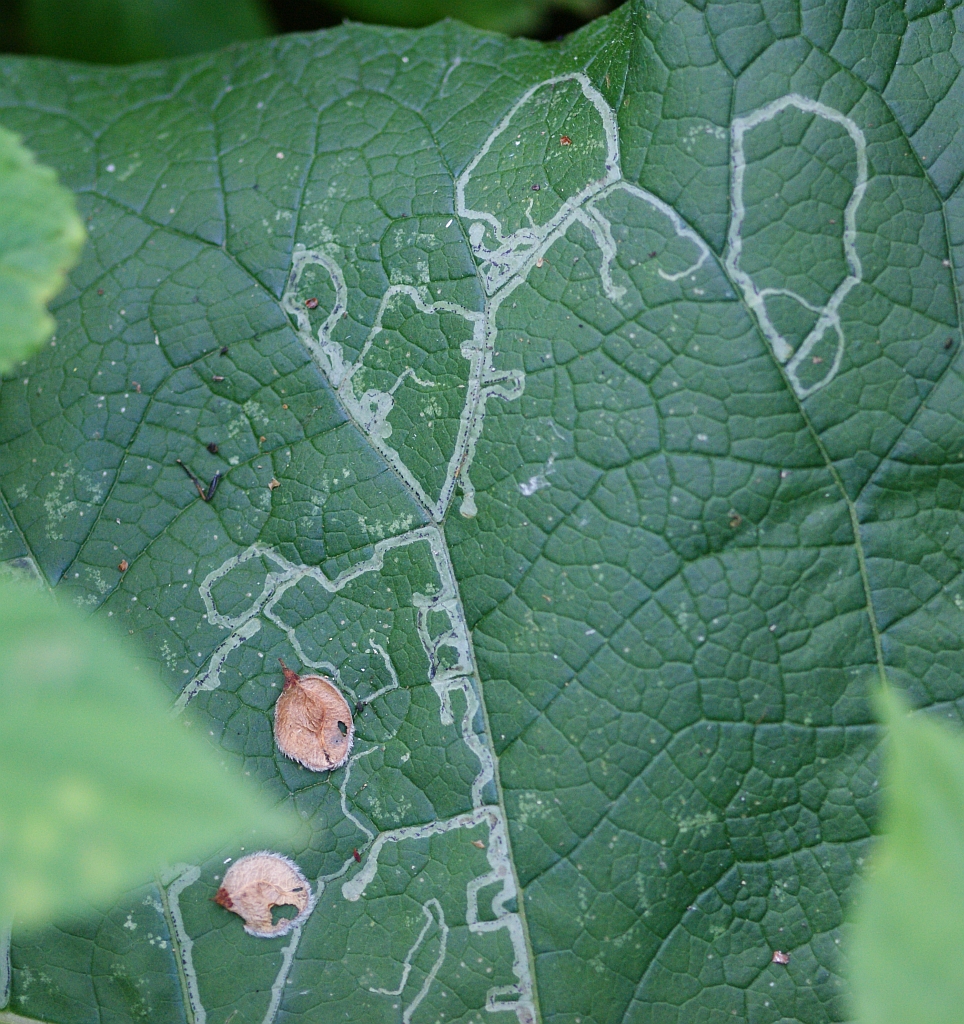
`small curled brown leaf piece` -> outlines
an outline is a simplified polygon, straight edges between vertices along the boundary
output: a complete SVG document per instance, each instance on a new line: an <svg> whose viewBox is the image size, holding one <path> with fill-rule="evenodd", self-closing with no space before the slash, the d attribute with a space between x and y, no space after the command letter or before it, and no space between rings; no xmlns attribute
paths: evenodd
<svg viewBox="0 0 964 1024"><path fill-rule="evenodd" d="M273 937L283 935L305 919L310 909L311 889L305 877L295 863L282 855L262 850L240 859L229 868L214 898L215 902L243 918L245 932L258 937ZM293 906L297 912L294 916L281 918L275 924L272 920L272 908L277 906Z"/></svg>
<svg viewBox="0 0 964 1024"><path fill-rule="evenodd" d="M275 706L274 731L276 742L285 755L314 771L329 771L339 767L347 761L353 743L354 729L351 708L335 685L327 677L316 675L298 675L281 662L285 680L283 690Z"/></svg>

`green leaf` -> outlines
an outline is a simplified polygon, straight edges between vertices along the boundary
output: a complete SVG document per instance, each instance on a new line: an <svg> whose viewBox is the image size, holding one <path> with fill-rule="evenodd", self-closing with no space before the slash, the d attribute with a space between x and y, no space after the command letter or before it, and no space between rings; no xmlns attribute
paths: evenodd
<svg viewBox="0 0 964 1024"><path fill-rule="evenodd" d="M234 772L227 771L214 752L185 729L191 722L174 723L166 709L162 690L149 666L139 662L111 635L73 610L60 608L35 585L10 579L0 582L0 772L0 919L30 924L73 915L148 878L171 862L209 854L224 843L253 835L290 838L296 830Z"/></svg>
<svg viewBox="0 0 964 1024"><path fill-rule="evenodd" d="M47 313L46 303L63 288L66 272L76 263L85 236L73 197L57 183L55 174L50 168L37 165L32 156L9 131L0 128L0 373L7 373L16 362L27 357L49 338L54 328L53 318Z"/></svg>
<svg viewBox="0 0 964 1024"><path fill-rule="evenodd" d="M850 957L858 1020L870 1024L910 1024L915 1021L945 1024L959 1020L964 987L949 952L964 943L964 741L959 732L917 716L909 717L903 703L889 693L880 700L888 730L888 756L885 765L886 797L883 816L884 840L875 848L868 877L862 888Z"/></svg>
<svg viewBox="0 0 964 1024"><path fill-rule="evenodd" d="M447 22L418 33L354 26L149 68L87 70L12 58L0 64L3 114L78 193L92 242L58 307L58 341L0 393L0 491L4 498L3 558L32 558L43 579L144 639L166 678L174 707L192 709L231 764L295 806L309 834L285 848L318 898L308 922L282 939L257 939L212 899L237 848L123 899L99 921L12 940L11 1009L46 1020L477 1021L496 1011L511 1022L677 1024L714 1019L817 1024L846 1018L840 930L876 825L879 733L867 685L885 672L915 705L958 715L964 688L963 394L958 313L964 159L954 12L926 4L632 3L557 46L507 40ZM328 776L284 759L272 737L279 663L329 674L358 707L352 760Z"/></svg>
<svg viewBox="0 0 964 1024"><path fill-rule="evenodd" d="M271 33L270 19L259 0L88 0L23 0L22 14L24 45L30 52L48 56L113 64L181 56L216 49L235 42L258 39Z"/></svg>

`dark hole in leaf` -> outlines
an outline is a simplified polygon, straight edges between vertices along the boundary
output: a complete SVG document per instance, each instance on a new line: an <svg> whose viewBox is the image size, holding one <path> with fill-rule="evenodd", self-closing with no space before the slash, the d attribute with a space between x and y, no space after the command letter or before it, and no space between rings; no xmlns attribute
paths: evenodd
<svg viewBox="0 0 964 1024"><path fill-rule="evenodd" d="M296 916L297 910L294 906L284 904L271 907L272 924L277 925L279 921L291 919Z"/></svg>
<svg viewBox="0 0 964 1024"><path fill-rule="evenodd" d="M347 736L348 728L345 722L341 721L338 721L338 727L340 731L343 736Z"/></svg>

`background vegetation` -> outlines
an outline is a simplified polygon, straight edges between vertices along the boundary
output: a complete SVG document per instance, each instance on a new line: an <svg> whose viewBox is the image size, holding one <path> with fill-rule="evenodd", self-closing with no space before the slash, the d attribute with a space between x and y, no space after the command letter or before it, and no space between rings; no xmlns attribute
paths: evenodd
<svg viewBox="0 0 964 1024"><path fill-rule="evenodd" d="M449 17L479 28L552 41L619 5L617 0L0 0L0 51L114 64L190 55L283 32L318 30L338 24L344 19L416 28Z"/></svg>

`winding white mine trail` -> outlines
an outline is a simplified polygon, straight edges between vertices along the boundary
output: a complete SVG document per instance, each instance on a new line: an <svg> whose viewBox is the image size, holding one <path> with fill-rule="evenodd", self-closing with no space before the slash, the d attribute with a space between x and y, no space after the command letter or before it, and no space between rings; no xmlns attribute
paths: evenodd
<svg viewBox="0 0 964 1024"><path fill-rule="evenodd" d="M426 285L393 284L386 289L365 343L352 362L335 336L350 304L345 275L330 245L314 250L297 245L282 303L307 351L336 392L348 416L403 481L432 523L377 542L369 557L331 579L319 567L292 562L267 545L255 544L230 557L199 584L208 620L227 634L175 704L180 711L200 692L218 689L227 659L257 635L266 621L282 630L303 663L340 679L340 665L310 658L303 625L287 621L283 597L307 579L334 596L359 578L381 574L391 553L421 546L432 562L440 584L435 593L414 593L418 639L429 666L424 682L436 692L440 724L450 727L456 720L456 694L465 702L458 729L479 768L471 784L471 810L457 816L377 833L351 807L346 788L353 768L376 747L357 749L341 777L341 812L359 830L362 864L349 856L339 870L316 880L315 900L338 878L344 900L361 901L379 871L379 859L386 846L482 826L488 828L487 871L467 882L465 918L472 933L504 931L511 942L513 983L489 988L485 1004L489 1012L513 1012L520 1024L536 1024L533 967L522 916L508 905L521 906L503 807L491 797L497 791L495 747L487 729L469 631L440 523L460 490L462 515L474 516L476 509L470 474L489 399L514 400L524 392L524 373L495 367L498 309L575 224L586 230L599 250L599 284L609 300L618 305L627 289L613 278L618 250L604 204L614 198L639 201L661 220L666 236L682 239L692 250L691 263L678 271L657 270L663 281L693 281L712 256L706 243L662 200L622 177L616 115L585 74L571 73L540 82L522 94L455 182L455 210L471 243L485 297L481 311L432 298ZM839 357L824 380L806 390L799 383L795 370L828 328L840 332L838 310L862 272L854 247L856 211L866 188L866 146L854 121L819 103L793 94L734 121L732 129L733 210L726 264L777 357L802 397L828 382L839 367ZM847 210L843 241L850 272L821 312L817 325L795 354L766 317L765 295L741 268L745 134L792 106L845 127L858 152L858 181ZM384 330L384 320L401 303L421 317L450 316L464 320L465 400L442 486L433 491L396 449L390 419L401 388L415 383L430 402L435 382L421 378L399 354L393 383L385 389L356 390L356 384ZM581 103L597 135L603 170L563 199L542 224L535 221L530 203L520 227L505 226L498 214L471 197L474 175L487 173L488 162L511 158L516 120L561 96L571 105ZM405 991L416 955L430 942L439 946L434 964L403 1010L403 1022L410 1023L444 966L450 929L438 899L430 894L423 904L424 923L413 939L397 987L369 989L396 999ZM175 931L196 1024L204 1024L205 1016L178 903L179 894L198 877L198 868L184 868L167 883L164 896ZM255 559L267 566L260 591L244 609L228 614L218 609L214 590L221 579ZM320 268L331 281L332 307L315 332L299 285L309 267ZM275 1020L305 924L292 931L263 1022ZM383 662L390 682L367 698L371 703L401 686L387 650L376 644L371 649ZM532 478L530 492L550 485L551 460L542 476ZM480 893L495 886L487 913L479 912Z"/></svg>
<svg viewBox="0 0 964 1024"><path fill-rule="evenodd" d="M786 374L799 398L804 399L829 384L839 371L844 351L844 334L839 315L840 306L848 294L863 278L862 264L856 249L856 213L865 195L868 179L867 147L864 133L853 120L821 102L791 93L760 108L748 115L735 118L731 125L731 216L725 265L730 276L741 288L745 302L754 315L778 362L784 365ZM744 247L743 232L747 214L744 197L747 168L745 141L749 132L793 109L843 127L855 147L856 181L843 213L842 247L848 271L824 305L818 307L793 290L785 288L759 288L740 263ZM796 351L774 326L766 306L766 299L783 294L817 315L817 320ZM818 380L808 386L800 382L799 371L828 330L836 333L833 359Z"/></svg>

